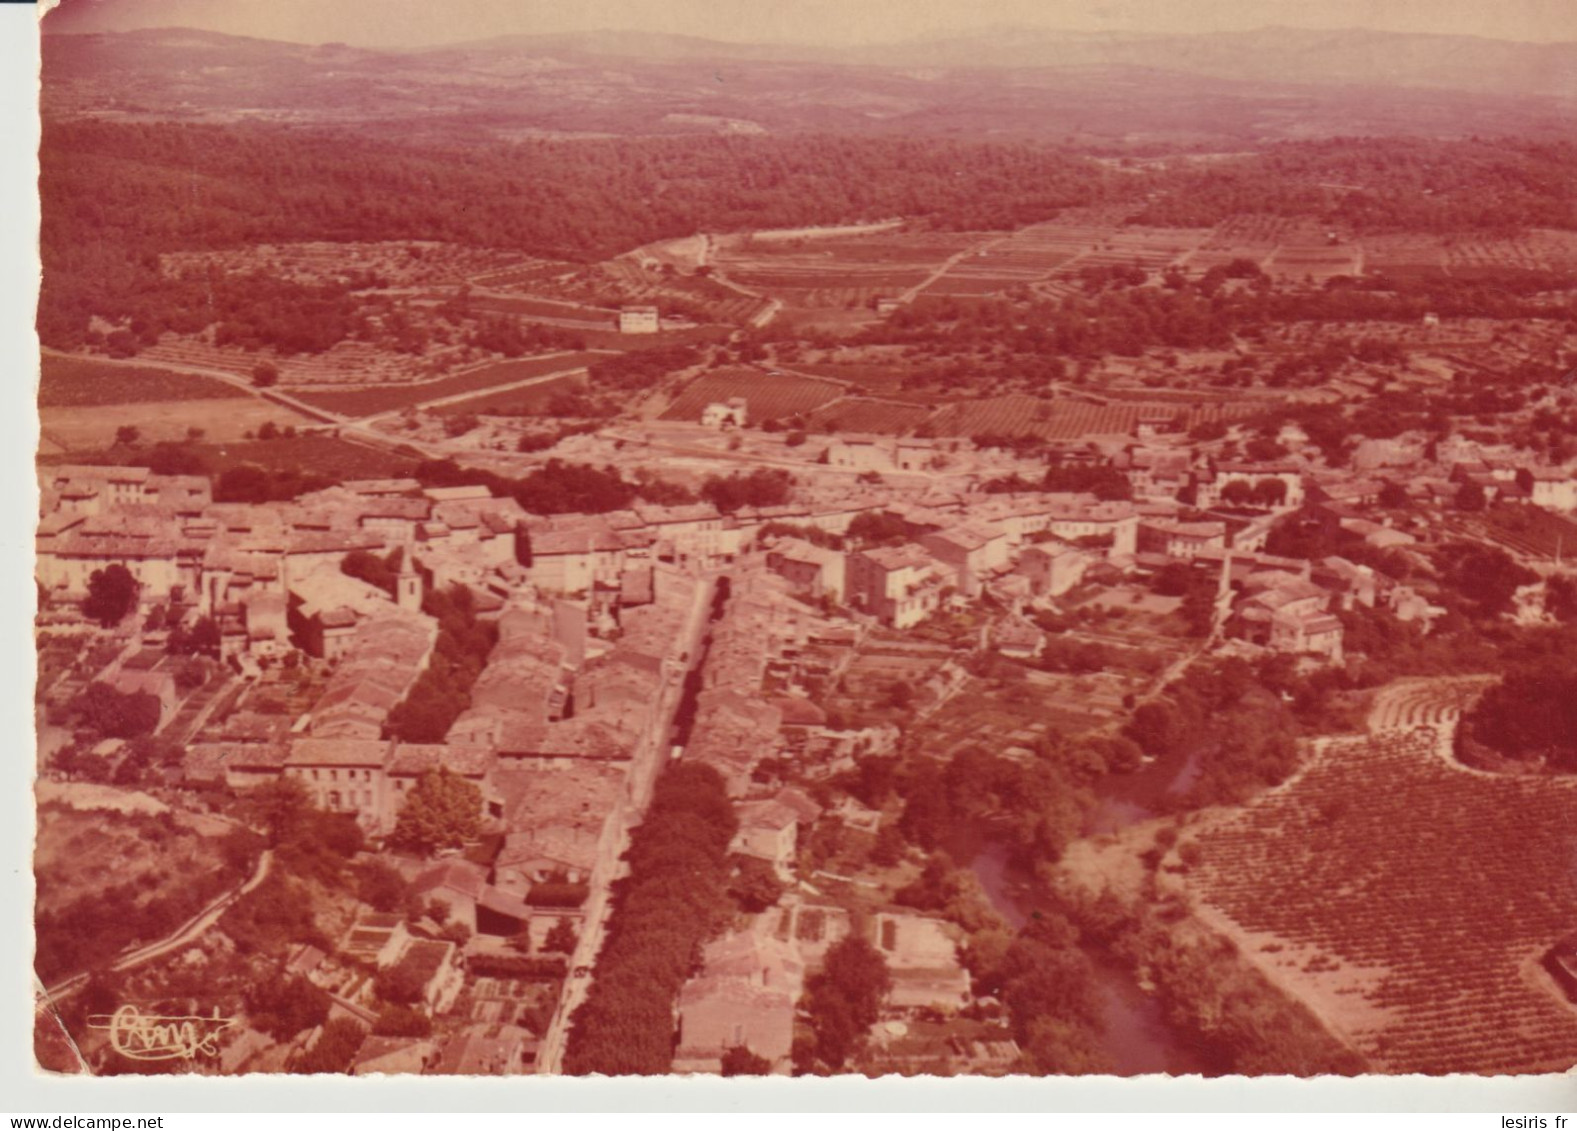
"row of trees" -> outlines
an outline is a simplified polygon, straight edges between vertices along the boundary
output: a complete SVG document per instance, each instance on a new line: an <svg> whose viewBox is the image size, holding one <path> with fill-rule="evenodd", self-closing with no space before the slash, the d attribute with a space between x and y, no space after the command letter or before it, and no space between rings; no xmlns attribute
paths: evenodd
<svg viewBox="0 0 1577 1131"><path fill-rule="evenodd" d="M643 823L633 832L628 852L629 876L614 885L614 912L586 999L572 1017L563 1066L567 1074L654 1075L670 1071L674 1047L674 1004L681 986L698 967L701 943L719 927L730 906L727 891L731 869L727 849L737 829L737 819L721 777L711 766L675 762L662 770Z"/></svg>
<svg viewBox="0 0 1577 1131"><path fill-rule="evenodd" d="M407 743L441 743L456 719L470 706L469 691L487 663L487 658L497 640L497 625L478 619L473 595L467 587L457 582L444 590L431 590L423 598L423 611L438 620L439 634L428 664L401 702L391 710L384 725L387 735Z"/></svg>
<svg viewBox="0 0 1577 1131"><path fill-rule="evenodd" d="M453 459L422 461L413 473L424 486L486 485L495 496L515 498L525 510L535 514L600 513L627 508L638 497L639 487L625 480L615 467L599 468L552 459L517 480L482 468L458 465Z"/></svg>

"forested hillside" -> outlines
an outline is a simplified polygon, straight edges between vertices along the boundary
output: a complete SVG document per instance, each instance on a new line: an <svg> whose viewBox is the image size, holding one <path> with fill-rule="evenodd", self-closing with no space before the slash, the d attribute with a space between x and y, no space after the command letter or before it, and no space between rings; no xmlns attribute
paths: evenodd
<svg viewBox="0 0 1577 1131"><path fill-rule="evenodd" d="M1208 163L1168 176L1156 198L1133 217L1136 222L1163 226L1210 227L1238 213L1265 213L1283 216L1316 216L1359 232L1396 231L1440 233L1467 231L1513 231L1529 227L1577 228L1577 145L1474 138L1455 142L1395 138L1367 141L1343 139L1276 146L1246 159Z"/></svg>
<svg viewBox="0 0 1577 1131"><path fill-rule="evenodd" d="M227 300L207 282L160 279L157 256L168 251L233 247L270 241L439 240L588 262L658 239L696 233L906 216L954 228L1001 229L1046 219L1065 206L1092 203L1129 184L1094 163L1045 146L830 138L700 138L524 143L486 148L418 149L329 132L187 126L77 123L46 126L42 163L44 288L39 325L46 344L68 349L80 343L90 315L136 320L145 335L207 316ZM281 283L247 282L252 304L263 284L270 300L323 324L337 297ZM301 348L326 348L319 333Z"/></svg>

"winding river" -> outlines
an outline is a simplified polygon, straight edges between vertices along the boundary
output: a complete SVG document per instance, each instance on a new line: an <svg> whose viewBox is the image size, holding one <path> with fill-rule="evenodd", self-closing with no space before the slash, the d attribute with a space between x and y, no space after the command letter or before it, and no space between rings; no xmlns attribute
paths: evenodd
<svg viewBox="0 0 1577 1131"><path fill-rule="evenodd" d="M1118 1075L1171 1074L1220 1075L1230 1070L1218 1056L1194 1043L1188 1034L1169 1022L1158 999L1139 985L1133 973L1103 949L1088 945L1083 948L1094 966L1096 989L1100 998L1104 1048ZM1189 758L1151 762L1135 773L1106 779L1088 833L1110 832L1151 817L1161 796L1186 789L1198 772L1197 762ZM1032 875L1013 864L1008 847L981 830L971 839L955 847L955 858L968 859L994 909L1017 930L1035 913L1037 885Z"/></svg>

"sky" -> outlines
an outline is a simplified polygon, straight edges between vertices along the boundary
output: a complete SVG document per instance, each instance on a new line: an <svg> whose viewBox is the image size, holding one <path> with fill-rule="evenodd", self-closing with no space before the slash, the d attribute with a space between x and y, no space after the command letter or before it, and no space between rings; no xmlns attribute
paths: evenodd
<svg viewBox="0 0 1577 1131"><path fill-rule="evenodd" d="M1273 25L1313 28L1365 27L1379 30L1470 35L1531 42L1577 41L1577 0L445 0L61 0L44 25L49 32L126 30L139 27L188 26L241 35L308 43L341 42L372 48L420 47L511 34L617 29L675 33L729 41L811 43L838 46L943 37L998 26L1021 26L1078 31L1197 32L1244 30Z"/></svg>

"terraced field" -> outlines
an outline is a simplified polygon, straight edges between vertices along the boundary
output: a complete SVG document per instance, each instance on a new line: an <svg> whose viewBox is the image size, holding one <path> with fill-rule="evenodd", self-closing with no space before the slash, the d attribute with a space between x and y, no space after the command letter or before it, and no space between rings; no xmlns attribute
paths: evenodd
<svg viewBox="0 0 1577 1131"><path fill-rule="evenodd" d="M708 404L724 402L731 398L742 397L747 401L747 421L753 425L767 420L780 419L797 414L806 414L843 396L844 388L833 382L782 374L738 370L705 374L688 384L659 419L675 421L697 421Z"/></svg>
<svg viewBox="0 0 1577 1131"><path fill-rule="evenodd" d="M1455 725L1463 710L1472 706L1487 689L1499 680L1487 674L1398 680L1382 688L1376 695L1367 720L1368 730L1374 734L1399 731L1408 733L1421 726L1434 727Z"/></svg>
<svg viewBox="0 0 1577 1131"><path fill-rule="evenodd" d="M1294 781L1211 823L1193 839L1200 854L1185 883L1203 920L1224 931L1273 978L1311 1005L1379 1071L1390 1073L1525 1073L1563 1071L1577 1064L1577 1012L1538 964L1549 947L1572 932L1577 896L1577 778L1498 777L1457 768L1439 754L1440 732L1427 728L1329 743Z"/></svg>

